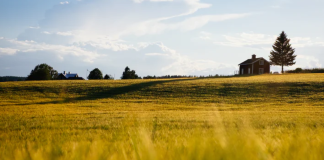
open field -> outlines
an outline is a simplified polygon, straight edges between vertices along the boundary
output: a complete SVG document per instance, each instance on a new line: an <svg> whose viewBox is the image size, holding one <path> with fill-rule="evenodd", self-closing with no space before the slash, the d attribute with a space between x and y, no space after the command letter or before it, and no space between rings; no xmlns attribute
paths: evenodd
<svg viewBox="0 0 324 160"><path fill-rule="evenodd" d="M324 74L297 74L295 75L270 75L247 77L203 79L147 80L91 81L76 81L10 82L0 83L0 159L126 159L175 159L179 160L196 159L263 159L267 160L276 159L324 159Z"/></svg>

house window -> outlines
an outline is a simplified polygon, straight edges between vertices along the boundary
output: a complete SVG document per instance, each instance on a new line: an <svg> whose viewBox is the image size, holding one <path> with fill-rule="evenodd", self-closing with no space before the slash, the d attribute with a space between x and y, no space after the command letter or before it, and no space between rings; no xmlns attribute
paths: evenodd
<svg viewBox="0 0 324 160"><path fill-rule="evenodd" d="M249 67L248 70L248 74L251 74L251 71Z"/></svg>
<svg viewBox="0 0 324 160"><path fill-rule="evenodd" d="M259 68L259 74L264 74L264 69L263 68Z"/></svg>
<svg viewBox="0 0 324 160"><path fill-rule="evenodd" d="M244 73L244 69L241 69L241 75L245 74Z"/></svg>
<svg viewBox="0 0 324 160"><path fill-rule="evenodd" d="M259 65L264 65L264 60L260 60L259 63Z"/></svg>

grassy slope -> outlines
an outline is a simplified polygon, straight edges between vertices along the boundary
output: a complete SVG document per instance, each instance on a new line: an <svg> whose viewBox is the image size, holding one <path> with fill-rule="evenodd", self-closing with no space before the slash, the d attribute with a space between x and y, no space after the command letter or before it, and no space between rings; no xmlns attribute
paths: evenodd
<svg viewBox="0 0 324 160"><path fill-rule="evenodd" d="M58 159L204 159L324 159L324 108L324 74L302 74L298 75L259 76L235 78L200 79L155 80L109 81L63 81L41 82L12 82L0 83L0 159Z"/></svg>

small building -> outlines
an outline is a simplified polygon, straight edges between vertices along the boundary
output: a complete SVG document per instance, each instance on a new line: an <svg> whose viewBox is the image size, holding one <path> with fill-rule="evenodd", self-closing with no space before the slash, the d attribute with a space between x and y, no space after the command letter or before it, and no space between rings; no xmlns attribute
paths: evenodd
<svg viewBox="0 0 324 160"><path fill-rule="evenodd" d="M251 59L247 59L247 60L239 64L240 68L239 73L239 75L247 75L252 74L256 75L257 74L261 74L270 73L270 62L266 60L262 57L256 58L256 55L254 54Z"/></svg>
<svg viewBox="0 0 324 160"><path fill-rule="evenodd" d="M85 80L81 77L79 77L77 73L73 73L69 72L68 73L64 71L63 73L59 73L58 78L56 79L61 80Z"/></svg>

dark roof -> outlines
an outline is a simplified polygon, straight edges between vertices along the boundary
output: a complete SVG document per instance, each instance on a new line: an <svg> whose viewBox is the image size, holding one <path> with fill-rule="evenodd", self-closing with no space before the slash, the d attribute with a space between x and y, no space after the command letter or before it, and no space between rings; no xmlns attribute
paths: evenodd
<svg viewBox="0 0 324 160"><path fill-rule="evenodd" d="M61 73L58 75L62 74L66 79L67 77L67 79L76 77L79 75L76 73L69 73L71 74L67 73L65 74Z"/></svg>
<svg viewBox="0 0 324 160"><path fill-rule="evenodd" d="M261 57L254 59L248 59L245 61L239 64L239 65L243 65L250 64L254 63L260 60L261 59L265 59Z"/></svg>

